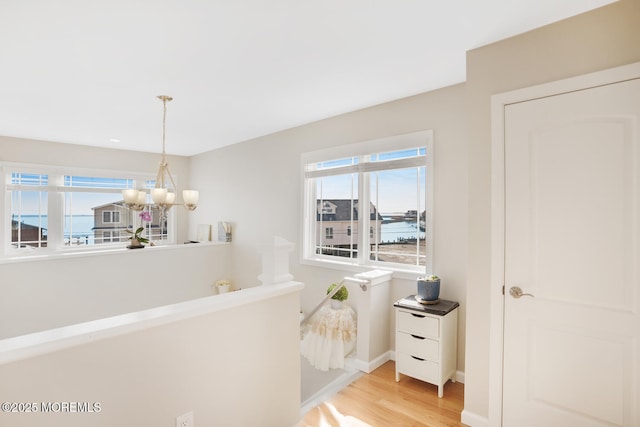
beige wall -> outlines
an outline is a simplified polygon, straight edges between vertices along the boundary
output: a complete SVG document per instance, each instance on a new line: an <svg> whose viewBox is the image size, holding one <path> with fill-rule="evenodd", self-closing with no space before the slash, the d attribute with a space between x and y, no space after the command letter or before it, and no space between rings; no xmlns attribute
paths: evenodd
<svg viewBox="0 0 640 427"><path fill-rule="evenodd" d="M491 158L490 99L491 95L621 65L640 61L640 0L622 0L615 4L512 38L468 52L467 59L467 94L469 133L469 244L467 292L467 344L465 402L465 410L481 417L488 416L489 358L489 306L491 250Z"/></svg>
<svg viewBox="0 0 640 427"><path fill-rule="evenodd" d="M190 225L192 233L198 223L214 224L220 220L233 222L233 264L234 278L245 286L255 283L260 270L260 261L255 245L278 235L296 244L291 268L295 278L307 284L302 296L302 308L308 312L323 297L327 285L355 272L307 266L300 263L301 221L301 153L433 128L435 157L434 270L442 279L442 297L463 302L465 298L466 260L467 142L464 85L457 85L316 122L192 157L191 185L201 190L200 204ZM397 299L416 292L415 274L405 279L394 279L391 297ZM463 303L460 312L458 368L464 372L464 324L465 308ZM355 286L350 289L352 305L357 302L359 288Z"/></svg>

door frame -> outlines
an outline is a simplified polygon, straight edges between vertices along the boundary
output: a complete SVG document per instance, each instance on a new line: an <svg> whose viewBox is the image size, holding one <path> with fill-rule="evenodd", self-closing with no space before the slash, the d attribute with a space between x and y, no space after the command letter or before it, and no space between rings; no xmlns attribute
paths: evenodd
<svg viewBox="0 0 640 427"><path fill-rule="evenodd" d="M502 426L503 398L503 376L504 310L505 296L503 290L508 284L504 283L505 261L505 138L505 109L508 105L556 95L578 91L634 79L640 78L640 62L622 66L517 90L493 95L491 99L491 164L491 239L490 302L489 382L489 426Z"/></svg>

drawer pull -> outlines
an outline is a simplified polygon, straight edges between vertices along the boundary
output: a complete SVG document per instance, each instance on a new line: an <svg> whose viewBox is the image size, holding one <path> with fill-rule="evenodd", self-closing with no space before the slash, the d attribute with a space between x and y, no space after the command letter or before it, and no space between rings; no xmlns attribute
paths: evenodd
<svg viewBox="0 0 640 427"><path fill-rule="evenodd" d="M425 359L417 357L412 355L411 357L416 360L423 361L425 361Z"/></svg>
<svg viewBox="0 0 640 427"><path fill-rule="evenodd" d="M423 337L411 334L412 337L416 339L424 340L425 338Z"/></svg>
<svg viewBox="0 0 640 427"><path fill-rule="evenodd" d="M420 318L424 318L427 316L418 314L411 313L412 316Z"/></svg>

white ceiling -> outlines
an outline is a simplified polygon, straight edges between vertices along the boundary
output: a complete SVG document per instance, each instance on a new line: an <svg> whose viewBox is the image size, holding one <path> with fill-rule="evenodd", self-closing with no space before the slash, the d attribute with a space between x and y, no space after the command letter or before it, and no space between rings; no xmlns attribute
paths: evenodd
<svg viewBox="0 0 640 427"><path fill-rule="evenodd" d="M175 99L167 105L167 154L192 155L317 120L465 81L465 51L613 2L609 0L275 0L121 0L100 1L72 0L0 0L0 135L160 153L162 145L162 104L155 96L167 93Z"/></svg>

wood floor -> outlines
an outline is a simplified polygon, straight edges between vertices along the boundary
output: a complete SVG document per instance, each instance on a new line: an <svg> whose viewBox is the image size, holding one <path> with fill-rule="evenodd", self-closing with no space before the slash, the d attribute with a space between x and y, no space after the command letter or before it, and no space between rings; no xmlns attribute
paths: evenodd
<svg viewBox="0 0 640 427"><path fill-rule="evenodd" d="M395 364L391 360L371 373L360 378L322 404L310 410L296 427L335 427L388 427L392 426L417 427L466 426L460 422L460 415L463 408L464 394L464 384L448 382L445 386L443 399L438 399L436 386L402 375L399 382L395 382Z"/></svg>

